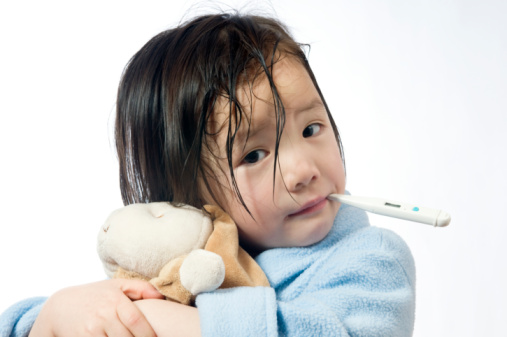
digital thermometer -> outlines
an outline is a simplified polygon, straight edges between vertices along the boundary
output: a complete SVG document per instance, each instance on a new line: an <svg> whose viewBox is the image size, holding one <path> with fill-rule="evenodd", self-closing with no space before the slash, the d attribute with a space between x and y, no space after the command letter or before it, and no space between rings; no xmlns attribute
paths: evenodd
<svg viewBox="0 0 507 337"><path fill-rule="evenodd" d="M451 219L450 214L444 211L403 203L377 198L355 196L336 194L329 194L328 199L336 201L374 213L381 215L432 225L436 227L444 227L448 225Z"/></svg>

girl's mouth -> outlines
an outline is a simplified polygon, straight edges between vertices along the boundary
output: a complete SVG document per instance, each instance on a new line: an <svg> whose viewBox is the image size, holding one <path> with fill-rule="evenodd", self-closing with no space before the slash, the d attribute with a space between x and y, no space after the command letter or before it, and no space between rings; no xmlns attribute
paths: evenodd
<svg viewBox="0 0 507 337"><path fill-rule="evenodd" d="M294 213L290 214L289 217L291 217L305 215L313 213L319 211L325 207L328 201L326 198L319 198L319 199L311 201L302 206L301 208Z"/></svg>

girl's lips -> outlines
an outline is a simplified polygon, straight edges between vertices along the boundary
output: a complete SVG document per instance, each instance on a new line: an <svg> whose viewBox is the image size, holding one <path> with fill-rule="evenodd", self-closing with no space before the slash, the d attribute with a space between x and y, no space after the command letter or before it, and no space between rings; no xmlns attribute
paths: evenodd
<svg viewBox="0 0 507 337"><path fill-rule="evenodd" d="M319 211L320 210L325 207L328 201L326 198L320 198L320 199L309 202L304 205L298 210L294 213L290 214L289 217L304 215Z"/></svg>

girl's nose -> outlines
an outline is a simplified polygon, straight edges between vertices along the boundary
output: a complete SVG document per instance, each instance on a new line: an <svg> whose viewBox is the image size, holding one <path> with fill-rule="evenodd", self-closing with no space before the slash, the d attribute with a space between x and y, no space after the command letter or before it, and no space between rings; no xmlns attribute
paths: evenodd
<svg viewBox="0 0 507 337"><path fill-rule="evenodd" d="M313 158L315 154L306 153L303 149L294 149L288 153L280 153L280 165L282 178L288 191L292 193L299 191L309 185L320 176L317 164Z"/></svg>

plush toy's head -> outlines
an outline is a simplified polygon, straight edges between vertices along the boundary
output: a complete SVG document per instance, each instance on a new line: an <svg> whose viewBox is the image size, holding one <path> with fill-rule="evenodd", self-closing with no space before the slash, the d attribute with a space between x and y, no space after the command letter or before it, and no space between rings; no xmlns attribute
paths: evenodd
<svg viewBox="0 0 507 337"><path fill-rule="evenodd" d="M196 296L201 292L212 291L219 287L252 286L269 286L269 282L261 268L239 245L237 228L233 220L217 206L204 206L206 211L187 206L176 207L164 202L144 204L133 204L115 211L109 217L99 231L98 240L98 254L109 277L147 280L168 299L185 304L192 304Z"/></svg>
<svg viewBox="0 0 507 337"><path fill-rule="evenodd" d="M111 214L99 232L98 241L98 252L107 275L112 278L120 267L126 270L141 274L149 279L158 276L161 269L169 262L180 256L185 255L196 249L203 248L213 230L212 222L208 214L191 206L176 207L164 202L144 204L133 204L115 211Z"/></svg>

